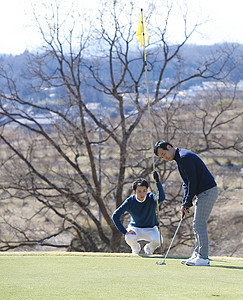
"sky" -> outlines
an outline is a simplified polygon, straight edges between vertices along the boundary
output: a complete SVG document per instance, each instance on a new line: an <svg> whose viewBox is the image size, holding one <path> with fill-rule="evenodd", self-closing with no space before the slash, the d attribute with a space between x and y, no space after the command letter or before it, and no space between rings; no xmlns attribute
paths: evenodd
<svg viewBox="0 0 243 300"><path fill-rule="evenodd" d="M243 44L243 19L242 15L243 9L243 0L186 0L191 8L205 20L208 20L200 29L200 35L195 35L190 41L190 43L207 45L224 42L235 42ZM10 0L6 1L1 1L0 12L0 54L11 54L15 55L23 53L26 49L31 50L40 45L40 41L39 37L34 29L33 16L30 4L40 0ZM92 10L97 10L97 0L80 0L82 4L86 3ZM136 3L139 4L143 5L143 1L137 0ZM64 2L72 0L60 0ZM128 0L120 0L125 2ZM168 0L160 0L164 2ZM175 23L177 22L175 17Z"/></svg>

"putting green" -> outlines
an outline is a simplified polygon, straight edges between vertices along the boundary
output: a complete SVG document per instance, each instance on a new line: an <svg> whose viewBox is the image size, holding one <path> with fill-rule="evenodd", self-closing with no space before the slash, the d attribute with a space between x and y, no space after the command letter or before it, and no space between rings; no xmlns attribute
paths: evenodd
<svg viewBox="0 0 243 300"><path fill-rule="evenodd" d="M45 253L27 253L8 253L0 254L0 273L1 279L0 290L1 300L20 300L39 299L48 300L57 299L62 300L87 299L131 299L135 300L172 299L243 299L243 258L211 257L211 267L190 267L180 264L180 259L168 258L165 265L157 265L156 261L163 260L160 256L133 255L129 254L87 253L59 253L55 252Z"/></svg>

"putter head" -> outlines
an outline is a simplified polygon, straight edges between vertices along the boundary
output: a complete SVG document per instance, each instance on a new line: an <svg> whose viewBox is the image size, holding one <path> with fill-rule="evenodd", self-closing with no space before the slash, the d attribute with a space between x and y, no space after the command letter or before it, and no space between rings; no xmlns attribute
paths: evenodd
<svg viewBox="0 0 243 300"><path fill-rule="evenodd" d="M156 264L161 265L166 265L165 261L161 262L163 261L160 261L156 262Z"/></svg>

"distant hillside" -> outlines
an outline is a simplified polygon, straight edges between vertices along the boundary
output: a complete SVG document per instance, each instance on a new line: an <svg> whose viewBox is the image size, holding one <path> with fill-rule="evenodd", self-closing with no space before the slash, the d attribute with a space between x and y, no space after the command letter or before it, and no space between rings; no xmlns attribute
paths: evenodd
<svg viewBox="0 0 243 300"><path fill-rule="evenodd" d="M17 80L17 86L21 97L26 97L29 99L33 98L35 101L47 99L53 100L56 99L61 99L65 92L64 88L44 88L36 94L34 92L32 88L36 86L35 78L26 69L29 53L27 50L24 54L14 56L12 55L0 55L0 68L6 69L12 73L13 78ZM181 50L180 55L181 62L180 67L180 72L186 74L190 74L197 68L198 64L202 57L208 57L216 53L218 48L224 45L219 44L208 46L189 45L184 46ZM158 76L159 66L163 61L162 53L152 46L147 49L148 70L151 93L153 88L153 83ZM236 83L243 79L243 45L237 45L236 53L239 60L235 62L232 60L232 65L237 62L237 67L232 72L228 78L228 80ZM93 89L87 84L83 84L83 94L86 98L88 102L101 102L104 106L106 99L104 95ZM164 83L164 87L166 88L166 82L178 74L178 67L173 63L169 63L166 68ZM109 63L104 59L100 73L103 79L109 80ZM180 87L183 89L187 89L194 85L200 85L203 80L199 78L186 83ZM54 60L51 63L49 58L48 61L48 71L51 75L57 67ZM159 61L158 66L151 70L149 68L149 61ZM87 58L85 62L86 65L92 67L92 60ZM131 65L131 67L134 72L136 72L137 64ZM131 57L136 54L131 52ZM3 82L0 76L0 84Z"/></svg>

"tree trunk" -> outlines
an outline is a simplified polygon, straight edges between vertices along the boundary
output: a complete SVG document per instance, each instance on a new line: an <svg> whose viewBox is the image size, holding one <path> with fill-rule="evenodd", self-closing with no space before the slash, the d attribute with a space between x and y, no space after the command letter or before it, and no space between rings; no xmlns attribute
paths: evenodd
<svg viewBox="0 0 243 300"><path fill-rule="evenodd" d="M111 243L111 252L115 253L119 253L120 252L121 240L123 235L117 230L115 230L112 232Z"/></svg>

